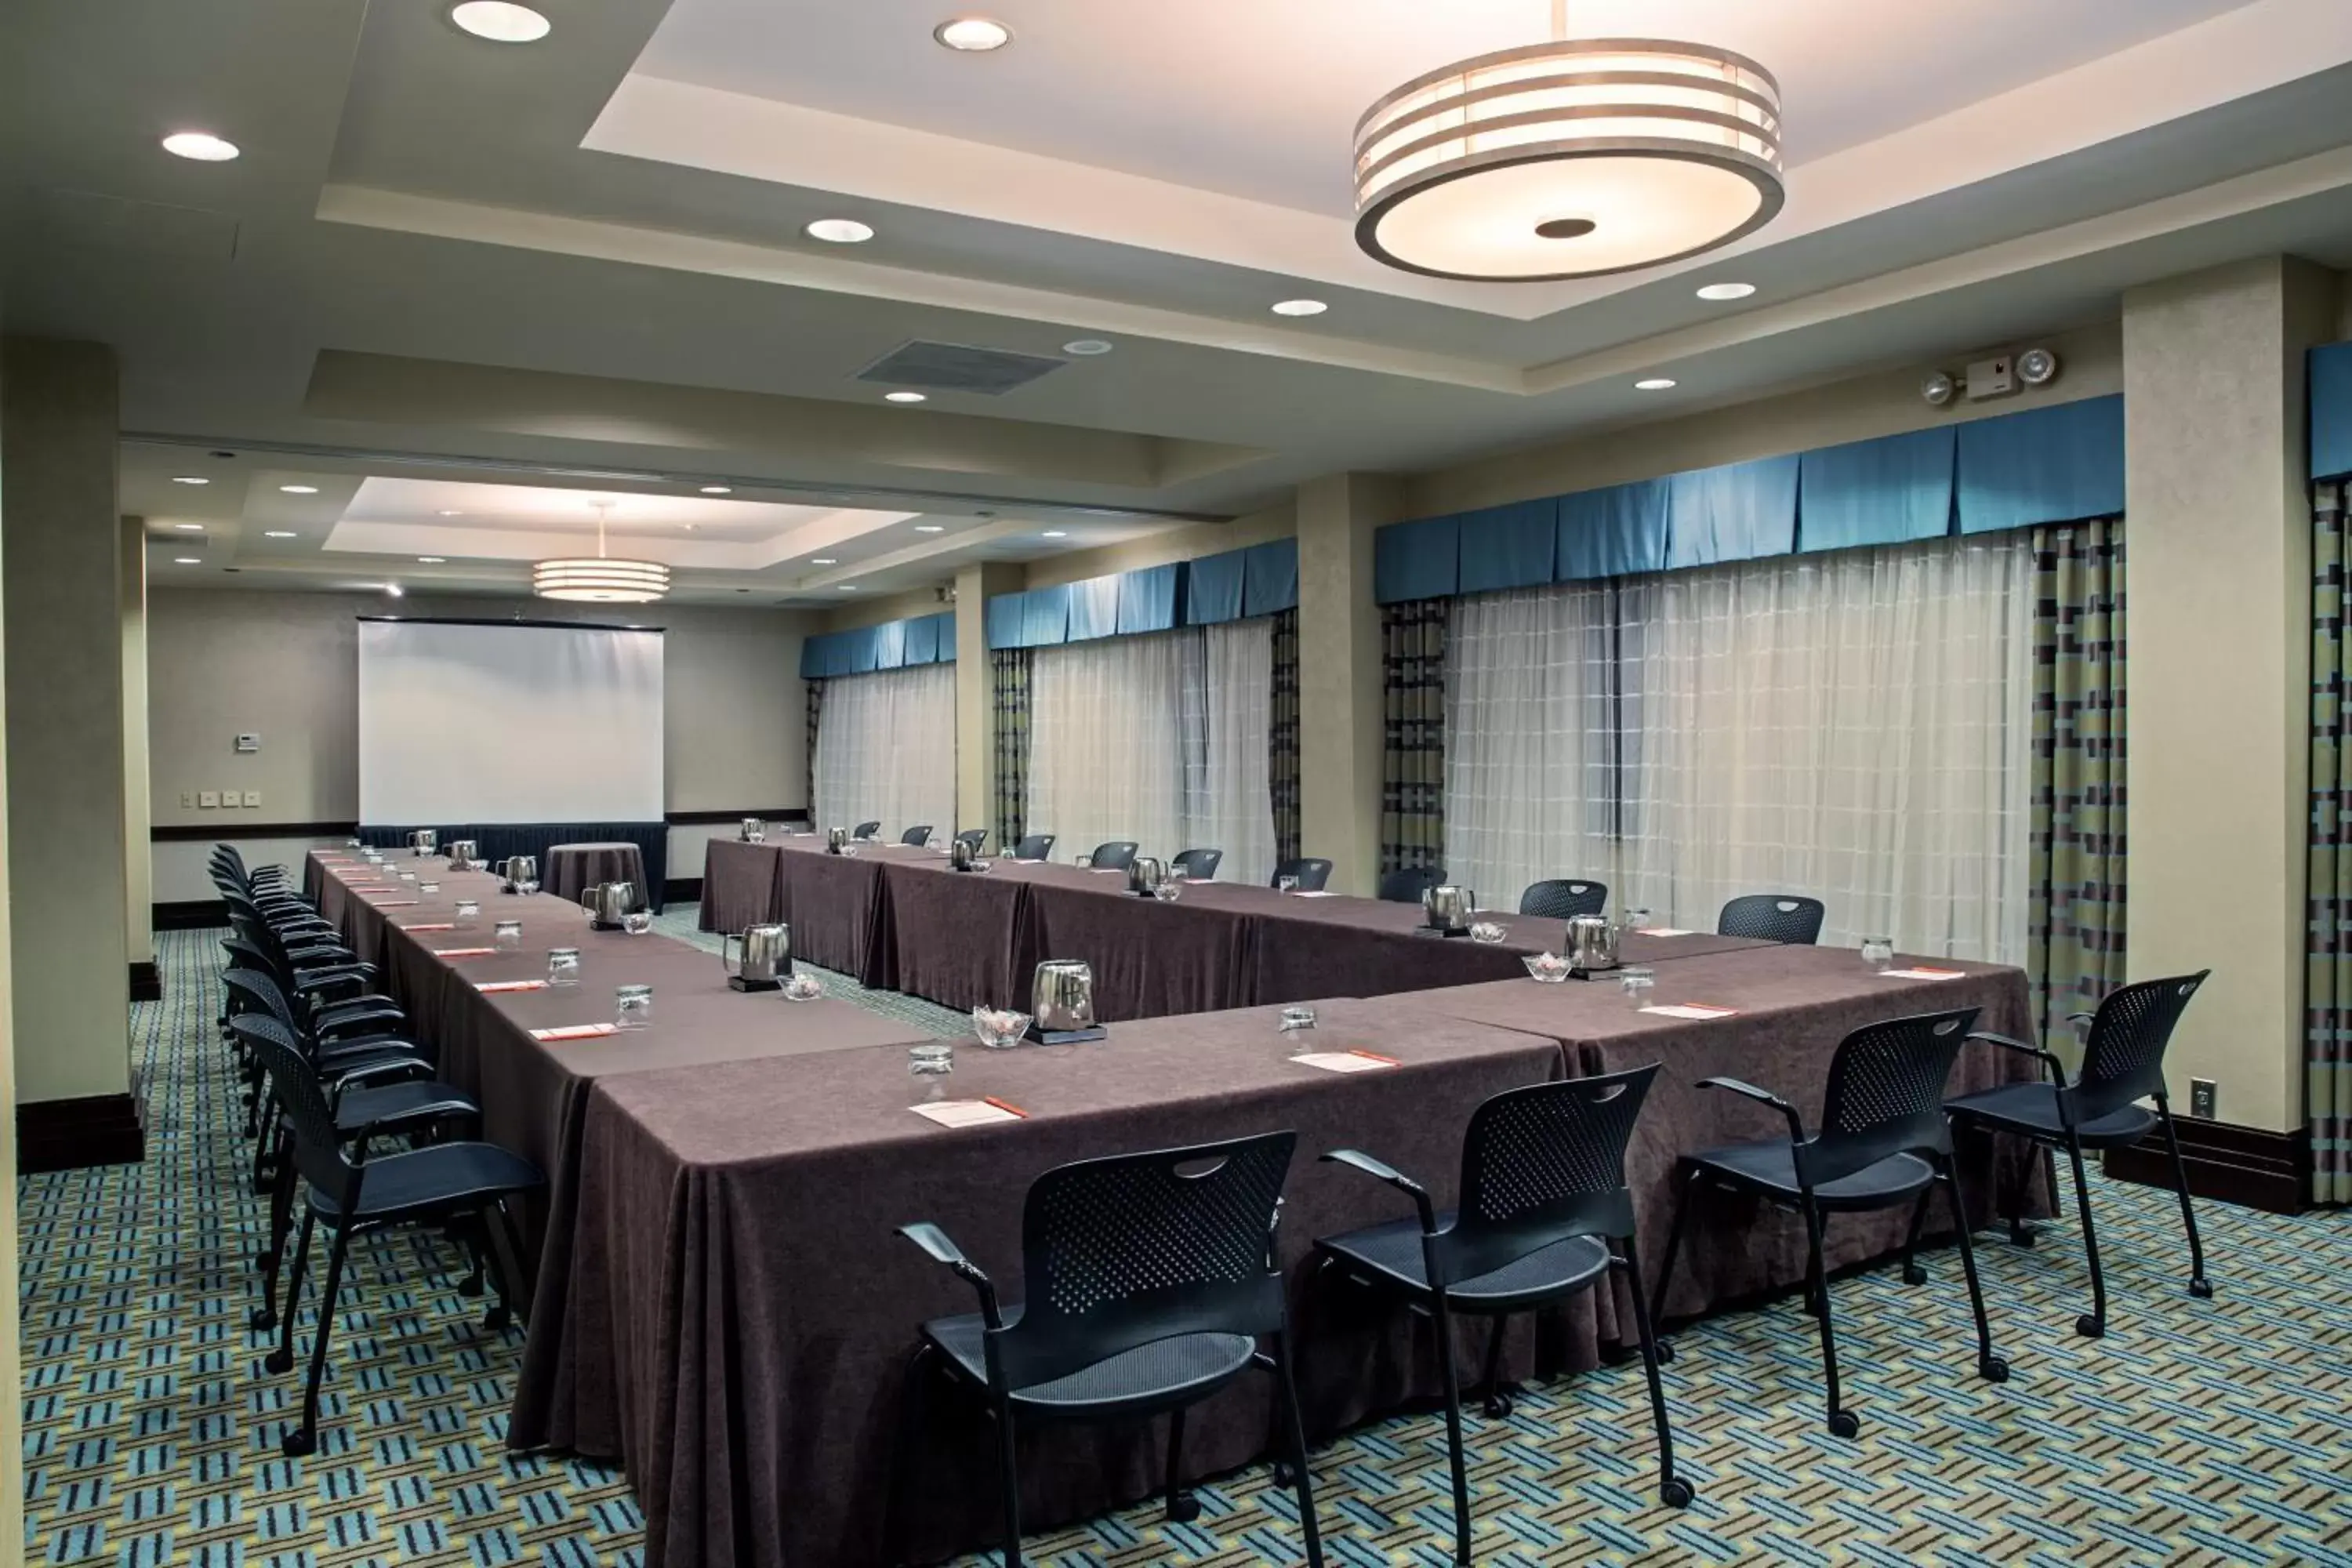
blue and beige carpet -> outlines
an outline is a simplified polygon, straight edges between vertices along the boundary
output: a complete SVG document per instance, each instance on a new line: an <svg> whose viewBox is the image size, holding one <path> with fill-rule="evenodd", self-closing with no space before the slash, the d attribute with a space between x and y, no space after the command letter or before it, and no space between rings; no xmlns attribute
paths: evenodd
<svg viewBox="0 0 2352 1568"><path fill-rule="evenodd" d="M1812 1325L1791 1302L1687 1329L1666 1377L1685 1472L1701 1495L1682 1513L1654 1507L1654 1476L1638 1366L1529 1390L1506 1422L1470 1421L1480 1562L1522 1568L1583 1563L2110 1565L2130 1563L2352 1564L2352 1216L2282 1219L2205 1205L2218 1300L2197 1304L2179 1292L2178 1216L2167 1194L2104 1182L2095 1192L2116 1295L2111 1335L2096 1344L2070 1332L2086 1287L2071 1224L2029 1252L1989 1239L1983 1252L1998 1337L2017 1374L2001 1388L1975 1382L1956 1262L1938 1257L1930 1286L1907 1289L1885 1273L1840 1283L1834 1296L1862 1436L1841 1441L1822 1429ZM640 1563L643 1521L624 1477L593 1464L507 1455L502 1437L520 1341L478 1330L479 1303L457 1295L458 1259L421 1238L368 1247L335 1348L318 1455L287 1461L276 1441L299 1383L264 1371L264 1340L246 1331L260 1213L243 1189L234 1077L211 1024L218 1005L208 932L161 938L167 1000L133 1014L151 1120L148 1163L20 1181L27 1562L285 1565L532 1563L564 1568ZM1444 1563L1452 1539L1441 1421L1426 1414L1389 1419L1318 1450L1315 1470L1331 1562L1348 1566ZM1288 1501L1260 1467L1201 1489L1202 1518L1178 1526L1148 1507L1029 1540L1032 1561L1064 1568L1295 1562ZM954 1016L835 981L835 994L959 1029Z"/></svg>

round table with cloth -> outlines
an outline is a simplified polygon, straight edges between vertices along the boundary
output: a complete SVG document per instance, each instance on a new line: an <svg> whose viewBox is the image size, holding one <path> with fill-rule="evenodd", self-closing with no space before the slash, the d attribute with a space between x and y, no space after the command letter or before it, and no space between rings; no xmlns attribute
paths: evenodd
<svg viewBox="0 0 2352 1568"><path fill-rule="evenodd" d="M629 908L635 910L650 907L640 850L633 842L560 844L549 847L541 871L541 887L545 892L576 902L592 887L609 881L628 881L635 890Z"/></svg>

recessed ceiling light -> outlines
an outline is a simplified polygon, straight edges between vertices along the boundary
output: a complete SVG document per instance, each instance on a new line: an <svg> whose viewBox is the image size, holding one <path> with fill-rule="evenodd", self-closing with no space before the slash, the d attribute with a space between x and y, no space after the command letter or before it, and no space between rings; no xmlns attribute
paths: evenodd
<svg viewBox="0 0 2352 1568"><path fill-rule="evenodd" d="M963 52L988 52L1005 47L1013 38L1009 27L998 21L982 17L962 17L943 23L934 29L935 40L949 48Z"/></svg>
<svg viewBox="0 0 2352 1568"><path fill-rule="evenodd" d="M935 534L944 531L943 525L916 525L914 531L921 533Z"/></svg>
<svg viewBox="0 0 2352 1568"><path fill-rule="evenodd" d="M278 487L282 493L299 495L318 494L318 487L298 484L289 484Z"/></svg>
<svg viewBox="0 0 2352 1568"><path fill-rule="evenodd" d="M1647 392L1665 390L1675 388L1678 384L1675 379L1664 377L1652 377L1640 380L1633 384L1635 389Z"/></svg>
<svg viewBox="0 0 2352 1568"><path fill-rule="evenodd" d="M831 244L857 244L872 240L876 232L871 226L857 220L843 218L826 218L813 221L805 226L803 231L809 237Z"/></svg>
<svg viewBox="0 0 2352 1568"><path fill-rule="evenodd" d="M446 558L433 555L425 555L417 557L419 563L434 564L446 563Z"/></svg>
<svg viewBox="0 0 2352 1568"><path fill-rule="evenodd" d="M1329 307L1323 301L1307 299L1280 300L1271 307L1273 313L1288 317L1306 317L1318 315L1325 312Z"/></svg>
<svg viewBox="0 0 2352 1568"><path fill-rule="evenodd" d="M820 566L829 566L837 563L837 558L813 558L811 564Z"/></svg>
<svg viewBox="0 0 2352 1568"><path fill-rule="evenodd" d="M205 132L193 131L172 133L163 139L162 144L167 152L183 158L200 162L226 162L239 157L240 149L230 142Z"/></svg>
<svg viewBox="0 0 2352 1568"><path fill-rule="evenodd" d="M708 495L727 495L732 493L731 487L721 485L707 485L700 488L700 493Z"/></svg>
<svg viewBox="0 0 2352 1568"><path fill-rule="evenodd" d="M1719 282L1704 285L1696 289L1696 298L1710 301L1730 301L1747 298L1758 291L1755 285L1738 282Z"/></svg>
<svg viewBox="0 0 2352 1568"><path fill-rule="evenodd" d="M1106 354L1113 352L1114 346L1111 342L1097 339L1082 339L1073 341L1063 345L1064 352L1076 356L1089 357Z"/></svg>
<svg viewBox="0 0 2352 1568"><path fill-rule="evenodd" d="M174 557L174 563L183 564L202 564L202 558L193 557Z"/></svg>
<svg viewBox="0 0 2352 1568"><path fill-rule="evenodd" d="M207 478L195 476L175 476L171 482L191 486L204 486L210 482Z"/></svg>
<svg viewBox="0 0 2352 1568"><path fill-rule="evenodd" d="M203 531L205 528L204 524L194 522L178 522L172 525L175 530L184 531Z"/></svg>
<svg viewBox="0 0 2352 1568"><path fill-rule="evenodd" d="M1049 539L1060 539L1067 536L1066 531L1049 530L1043 532L1042 537Z"/></svg>
<svg viewBox="0 0 2352 1568"><path fill-rule="evenodd" d="M457 517L465 514L460 510L453 509L442 509L437 511L436 515L443 517Z"/></svg>
<svg viewBox="0 0 2352 1568"><path fill-rule="evenodd" d="M264 531L264 537L275 539L289 539L298 537L297 532L290 531Z"/></svg>
<svg viewBox="0 0 2352 1568"><path fill-rule="evenodd" d="M886 400L899 404L918 404L927 401L927 395L919 392L908 391L894 391L885 395Z"/></svg>
<svg viewBox="0 0 2352 1568"><path fill-rule="evenodd" d="M844 584L838 585L838 591L848 592L853 592L857 591L856 584Z"/></svg>
<svg viewBox="0 0 2352 1568"><path fill-rule="evenodd" d="M552 27L547 16L528 6L507 0L463 0L450 10L450 20L467 33L491 41L505 43L529 43L546 37Z"/></svg>
<svg viewBox="0 0 2352 1568"><path fill-rule="evenodd" d="M404 591L398 583L389 583L384 585L383 592L389 596L397 598L404 596Z"/></svg>

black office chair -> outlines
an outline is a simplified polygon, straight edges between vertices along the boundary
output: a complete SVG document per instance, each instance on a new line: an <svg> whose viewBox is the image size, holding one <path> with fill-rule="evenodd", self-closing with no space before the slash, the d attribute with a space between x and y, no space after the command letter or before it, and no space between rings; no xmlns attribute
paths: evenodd
<svg viewBox="0 0 2352 1568"><path fill-rule="evenodd" d="M1279 862L1268 885L1277 887L1284 877L1296 879L1296 891L1325 891L1333 864L1328 858L1298 858Z"/></svg>
<svg viewBox="0 0 2352 1568"><path fill-rule="evenodd" d="M1127 869L1133 864L1139 847L1135 841L1108 841L1097 846L1089 858L1089 865L1096 869Z"/></svg>
<svg viewBox="0 0 2352 1568"><path fill-rule="evenodd" d="M1610 892L1605 884L1581 879L1554 879L1534 882L1524 890L1517 910L1521 915L1558 919L1602 913Z"/></svg>
<svg viewBox="0 0 2352 1568"><path fill-rule="evenodd" d="M955 835L955 840L968 845L974 855L978 855L984 847L989 830L983 827L965 830Z"/></svg>
<svg viewBox="0 0 2352 1568"><path fill-rule="evenodd" d="M1286 1446L1310 1566L1323 1561L1291 1365L1286 1293L1273 1237L1297 1135L1285 1131L1217 1143L1083 1161L1050 1170L1030 1185L1024 1212L1024 1302L1001 1307L992 1282L936 1225L913 1223L898 1231L976 1289L981 1312L927 1322L908 1375L885 1538L885 1563L899 1563L907 1458L925 1422L924 1398L937 1375L984 1402L993 1417L1002 1485L1004 1568L1021 1568L1016 1422L1137 1420L1169 1413L1166 1513L1179 1522L1197 1518L1200 1505L1181 1483L1184 1412L1254 1367L1272 1373L1278 1390Z"/></svg>
<svg viewBox="0 0 2352 1568"><path fill-rule="evenodd" d="M858 824L853 831L853 837L862 840L870 838L878 834L881 826L879 820L873 820Z"/></svg>
<svg viewBox="0 0 2352 1568"><path fill-rule="evenodd" d="M1809 1139L1797 1109L1779 1096L1735 1079L1701 1079L1698 1087L1727 1089L1778 1110L1789 1122L1788 1137L1685 1155L1678 1163L1684 1181L1652 1314L1661 1318L1684 1232L1700 1193L1708 1187L1748 1194L1802 1214L1808 1232L1807 1309L1817 1318L1826 1380L1828 1426L1838 1436L1855 1436L1859 1418L1843 1406L1822 1242L1824 1214L1914 1205L1912 1231L1904 1253L1903 1276L1908 1284L1925 1281L1913 1256L1928 1194L1941 1184L1951 1205L1977 1331L1979 1375L1992 1383L2008 1381L2009 1364L1993 1351L1941 1093L1979 1010L1971 1007L1885 1021L1855 1029L1842 1041L1831 1067L1821 1128Z"/></svg>
<svg viewBox="0 0 2352 1568"><path fill-rule="evenodd" d="M2130 1146L2160 1127L2164 1134L2190 1252L2189 1295L2201 1300L2212 1297L2163 1069L2163 1057L2177 1021L2210 971L2126 984L2107 994L2095 1014L2073 1016L2090 1024L2080 1074L2068 1085L2063 1062L2046 1049L2000 1036L1982 1032L1969 1037L2036 1058L2048 1068L2050 1082L2011 1085L1958 1097L1945 1107L1957 1127L2011 1132L2066 1152L2070 1159L2094 1293L2094 1310L2076 1319L2077 1333L2099 1339L2105 1330L2106 1296L2087 1188L2083 1152ZM2031 1246L2035 1233L2021 1221L2012 1220L2012 1237ZM2136 1103L2152 1098L2153 1113Z"/></svg>
<svg viewBox="0 0 2352 1568"><path fill-rule="evenodd" d="M1185 850L1175 856L1173 868L1183 873L1189 879L1210 880L1214 879L1222 860L1222 850L1217 848L1197 847Z"/></svg>
<svg viewBox="0 0 2352 1568"><path fill-rule="evenodd" d="M1013 859L1027 861L1041 861L1049 859L1056 837L1051 834L1029 834L1020 838L1013 854Z"/></svg>
<svg viewBox="0 0 2352 1568"><path fill-rule="evenodd" d="M1427 890L1444 882L1445 874L1442 868L1416 867L1401 868L1382 874L1378 885L1377 898L1381 901L1419 904Z"/></svg>
<svg viewBox="0 0 2352 1568"><path fill-rule="evenodd" d="M488 1239L499 1298L483 1319L486 1331L500 1331L525 1304L502 1202L545 1185L542 1173L520 1156L488 1142L448 1142L369 1159L372 1129L348 1140L337 1124L335 1107L298 1051L250 1016L237 1020L241 1035L264 1062L272 1094L290 1131L289 1155L302 1186L303 1214L279 1319L282 1339L264 1363L273 1374L291 1370L299 1298L314 1228L322 1225L334 1233L314 1333L300 1419L282 1436L281 1449L295 1458L315 1452L319 1395L350 1245L355 1234L408 1225L478 1226Z"/></svg>
<svg viewBox="0 0 2352 1568"><path fill-rule="evenodd" d="M933 830L931 825L921 825L908 827L903 832L899 842L904 846L923 847L927 845Z"/></svg>
<svg viewBox="0 0 2352 1568"><path fill-rule="evenodd" d="M1508 1417L1512 1404L1500 1381L1500 1355L1507 1320L1606 1283L1621 1269L1629 1280L1660 1458L1662 1502L1679 1509L1691 1501L1693 1489L1675 1473L1670 1426L1658 1372L1657 1344L1640 1279L1633 1200L1623 1173L1624 1153L1656 1066L1535 1086L1497 1093L1475 1111L1465 1138L1458 1211L1436 1212L1426 1188L1370 1155L1346 1148L1321 1156L1382 1180L1412 1197L1419 1216L1316 1240L1317 1254L1352 1282L1401 1300L1432 1318L1443 1376L1456 1531L1456 1562L1471 1563L1471 1529L1458 1376L1453 1351L1452 1317L1463 1313L1490 1318L1485 1372L1486 1414L1494 1420Z"/></svg>
<svg viewBox="0 0 2352 1568"><path fill-rule="evenodd" d="M1826 910L1820 900L1793 895L1757 894L1735 897L1721 909L1717 934L1765 940L1786 944L1811 945L1817 942Z"/></svg>

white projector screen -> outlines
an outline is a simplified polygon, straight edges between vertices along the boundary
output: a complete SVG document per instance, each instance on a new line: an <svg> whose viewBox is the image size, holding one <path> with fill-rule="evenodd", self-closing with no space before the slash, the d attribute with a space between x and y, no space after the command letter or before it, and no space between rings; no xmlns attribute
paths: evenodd
<svg viewBox="0 0 2352 1568"><path fill-rule="evenodd" d="M362 619L358 626L360 817L368 826L654 822L664 817L664 640L661 632L520 624Z"/></svg>

